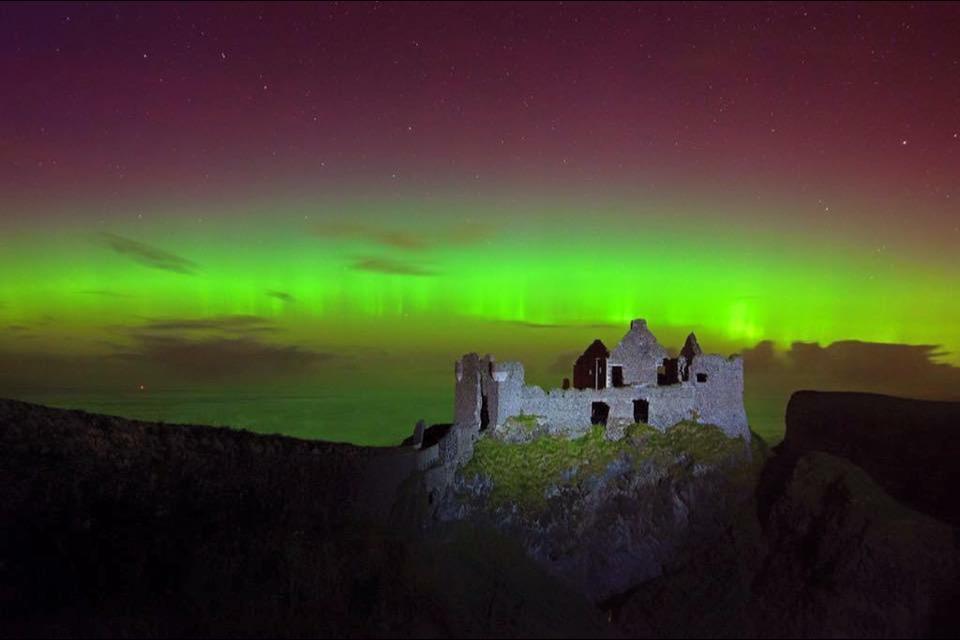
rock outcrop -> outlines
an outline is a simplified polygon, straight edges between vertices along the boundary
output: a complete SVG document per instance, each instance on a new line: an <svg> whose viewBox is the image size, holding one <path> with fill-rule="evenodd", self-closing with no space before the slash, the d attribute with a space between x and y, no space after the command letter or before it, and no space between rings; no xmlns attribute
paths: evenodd
<svg viewBox="0 0 960 640"><path fill-rule="evenodd" d="M867 394L797 392L788 406L786 440L767 461L756 488L755 519L743 519L722 538L703 541L705 545L664 570L663 576L645 583L614 604L620 630L629 636L688 637L717 636L777 637L955 637L960 629L960 555L957 548L958 531L951 523L928 515L945 503L937 498L918 499L911 487L951 476L955 466L950 453L960 422L951 422L959 407L955 404L922 402Z"/></svg>
<svg viewBox="0 0 960 640"><path fill-rule="evenodd" d="M612 439L598 426L579 439L551 436L536 418L523 416L481 436L440 503L423 491L430 469L421 468L423 447L443 441L450 425L421 426L406 447L375 449L260 435L230 429L154 424L0 400L0 630L15 636L464 636L795 637L956 636L960 630L957 534L947 500L918 497L913 485L951 476L953 459L925 440L934 438L949 452L954 406L922 407L900 399L867 398L865 413L857 413L862 396L803 392L790 403L787 440L771 454L755 435L749 443L702 424L682 424L664 431L633 424ZM909 481L910 469L926 477Z"/></svg>
<svg viewBox="0 0 960 640"><path fill-rule="evenodd" d="M407 450L367 448L262 435L233 429L148 423L0 400L0 635L16 637L241 637L603 636L609 629L593 606L539 569L516 543L491 530L461 525L430 535L400 528L389 514L397 496L397 473L411 477Z"/></svg>
<svg viewBox="0 0 960 640"><path fill-rule="evenodd" d="M441 519L477 521L521 542L530 557L570 586L598 603L615 598L636 585L661 575L664 566L674 562L699 541L717 539L752 502L756 477L765 454L758 439L752 453L744 439L726 437L719 429L697 424L680 424L663 433L645 425L632 425L620 440L609 440L601 426L579 439L545 435L521 444L485 436L476 444L473 459L462 469L439 512Z"/></svg>
<svg viewBox="0 0 960 640"><path fill-rule="evenodd" d="M783 445L784 452L795 454L810 451L821 451L843 458L864 469L887 493L910 507L956 526L960 525L960 444L960 403L917 400L865 393L799 391L790 398L786 414L786 433Z"/></svg>
<svg viewBox="0 0 960 640"><path fill-rule="evenodd" d="M949 525L917 512L894 500L862 469L839 457L812 451L792 461L781 458L771 464L787 466L779 471L787 474L782 493L764 508L764 530L768 551L753 583L757 627L766 634L782 637L912 637L936 634L942 618L951 614L949 603L956 590L957 562L953 530Z"/></svg>

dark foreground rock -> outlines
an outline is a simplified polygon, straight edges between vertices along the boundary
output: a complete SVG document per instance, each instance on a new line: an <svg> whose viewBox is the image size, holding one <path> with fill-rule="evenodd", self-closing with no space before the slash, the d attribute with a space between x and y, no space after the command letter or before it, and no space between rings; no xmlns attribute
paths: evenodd
<svg viewBox="0 0 960 640"><path fill-rule="evenodd" d="M794 637L957 636L959 607L957 529L894 495L885 465L858 458L862 464L812 446L828 424L809 421L823 412L806 410L788 417L788 444L769 454L756 437L751 448L699 425L683 425L660 435L635 424L615 443L595 433L576 441L535 440L521 445L482 439L445 502L427 507L408 449L371 449L214 428L153 424L0 401L0 636L251 636ZM907 435L918 418L906 412L896 419ZM806 398L794 407L834 401L826 394ZM843 443L843 422L822 441ZM884 457L880 438L869 449Z"/></svg>
<svg viewBox="0 0 960 640"><path fill-rule="evenodd" d="M762 535L758 541L747 528L730 529L723 540L666 568L663 576L641 585L616 606L616 618L621 631L635 637L954 637L957 629L957 555L952 527L902 506L887 495L862 469L829 454L812 453L787 461L778 456L767 463L761 482L772 481L770 475L785 474L779 493L760 510Z"/></svg>
<svg viewBox="0 0 960 640"><path fill-rule="evenodd" d="M890 495L915 509L957 526L960 522L960 440L960 403L908 399L868 393L800 391L792 395L785 415L787 430L783 445L784 452L822 451L844 458L861 467Z"/></svg>
<svg viewBox="0 0 960 640"><path fill-rule="evenodd" d="M956 591L957 571L954 532L949 525L917 512L894 500L862 469L838 457L812 451L793 461L781 457L771 464L785 466L775 472L789 474L783 493L765 508L765 539L770 547L753 583L758 619L765 634L781 637L897 637L945 634L947 619L953 614L951 600Z"/></svg>
<svg viewBox="0 0 960 640"><path fill-rule="evenodd" d="M430 536L413 535L374 513L395 488L396 451L313 442L228 429L152 424L4 401L0 402L0 636L388 636L598 636L608 631L599 614L585 599L561 586L525 556L519 546L494 532L459 525Z"/></svg>

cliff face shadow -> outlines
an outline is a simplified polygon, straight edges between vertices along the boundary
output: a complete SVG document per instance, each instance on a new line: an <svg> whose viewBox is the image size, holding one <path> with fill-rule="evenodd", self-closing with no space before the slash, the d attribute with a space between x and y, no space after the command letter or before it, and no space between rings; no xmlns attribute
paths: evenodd
<svg viewBox="0 0 960 640"><path fill-rule="evenodd" d="M960 403L916 400L869 393L801 391L792 395L786 412L787 434L765 465L756 490L756 509L767 549L761 566L752 579L759 621L786 636L838 636L915 635L952 638L960 624L956 606L960 599L956 579L960 566L958 526L960 514L955 497L960 486L960 473L954 464L960 451Z"/></svg>
<svg viewBox="0 0 960 640"><path fill-rule="evenodd" d="M429 535L396 526L380 506L392 502L397 482L387 476L395 466L403 473L403 450L370 448L257 434L233 429L150 423L0 400L0 627L5 635L57 637L120 637L273 636L277 637L602 636L607 632L598 614L585 599L556 582L526 556L517 543L493 531L465 525ZM431 439L444 430L442 424L428 434Z"/></svg>
<svg viewBox="0 0 960 640"><path fill-rule="evenodd" d="M788 457L811 451L819 451L841 457L864 469L886 492L909 507L937 518L954 526L960 526L960 467L955 463L960 457L960 403L917 400L874 394L842 392L829 393L801 391L791 397L786 413L787 431L781 450Z"/></svg>

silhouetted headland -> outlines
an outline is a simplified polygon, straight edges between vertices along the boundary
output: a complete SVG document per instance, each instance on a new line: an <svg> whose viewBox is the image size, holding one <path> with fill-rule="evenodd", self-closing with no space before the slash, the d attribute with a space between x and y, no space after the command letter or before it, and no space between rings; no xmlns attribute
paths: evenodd
<svg viewBox="0 0 960 640"><path fill-rule="evenodd" d="M947 636L958 631L957 534L944 500L917 496L937 478L951 478L956 406L858 394L801 392L790 401L785 444L770 453L755 434L750 452L717 430L680 425L661 434L630 427L616 444L589 434L564 446L547 438L484 445L455 481L450 501L429 505L411 438L403 447L372 448L255 434L235 429L150 423L0 400L0 627L6 635L31 636L476 636L745 636ZM591 459L560 484L533 479L526 469L558 464L569 453ZM436 440L450 427L421 425L421 443ZM613 570L626 547L634 549L620 571ZM518 437L533 425L515 422Z"/></svg>

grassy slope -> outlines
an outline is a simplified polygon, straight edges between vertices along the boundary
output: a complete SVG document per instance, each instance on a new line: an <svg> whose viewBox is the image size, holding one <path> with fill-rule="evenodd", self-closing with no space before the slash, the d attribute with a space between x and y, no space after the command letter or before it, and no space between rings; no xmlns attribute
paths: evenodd
<svg viewBox="0 0 960 640"><path fill-rule="evenodd" d="M546 491L550 486L562 483L575 483L590 476L600 474L615 460L624 459L635 465L651 462L665 466L685 456L694 463L712 464L743 451L743 441L728 438L716 427L691 423L681 423L663 433L645 424L631 424L622 440L610 441L605 438L603 427L597 426L578 440L555 436L540 437L530 443L514 444L487 437L478 442L472 459L463 470L465 476L486 475L493 481L493 487L490 499L494 505L512 501L523 507L535 509L544 505Z"/></svg>

